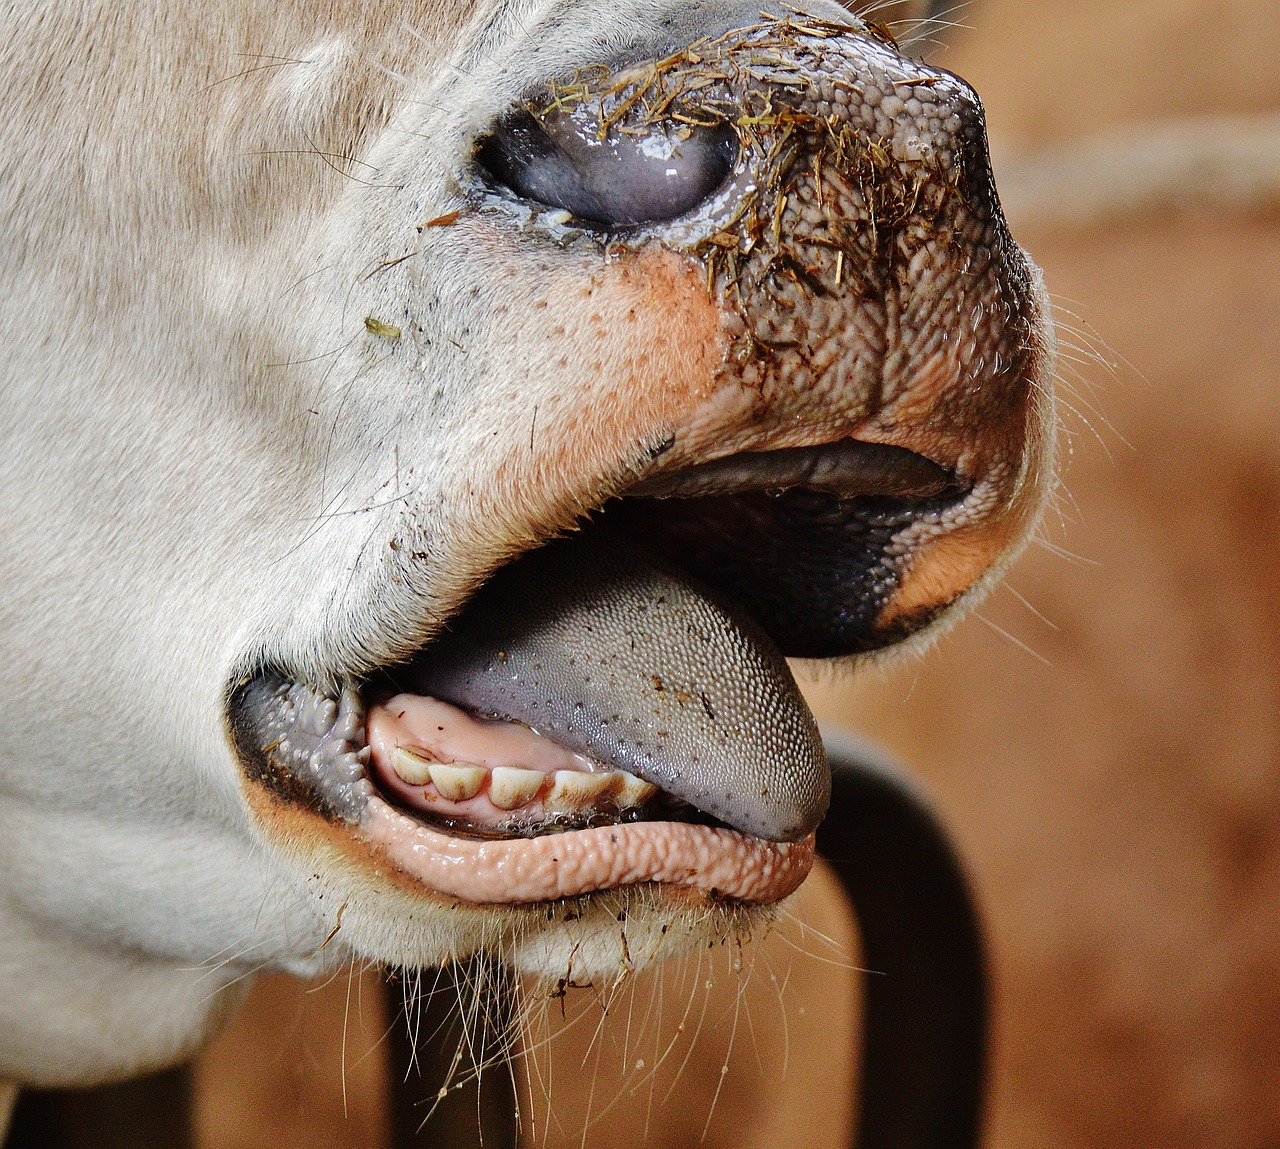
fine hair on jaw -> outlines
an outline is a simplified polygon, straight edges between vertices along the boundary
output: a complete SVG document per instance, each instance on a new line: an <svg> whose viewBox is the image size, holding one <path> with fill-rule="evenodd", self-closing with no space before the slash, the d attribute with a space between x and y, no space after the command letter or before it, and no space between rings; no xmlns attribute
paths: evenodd
<svg viewBox="0 0 1280 1149"><path fill-rule="evenodd" d="M399 977L404 1016L415 1045L431 1042L447 1051L456 1036L457 1044L443 1080L420 1077L422 1066L408 1066L406 1081L421 1082L420 1120L424 1125L449 1094L481 1081L489 1073L510 1074L522 1139L537 1145L566 1132L555 1113L566 1089L586 1104L582 1137L627 1098L639 1098L649 1120L655 1120L691 1067L715 1056L719 1076L705 1115L697 1114L704 1139L709 1131L732 1052L745 1040L754 1046L757 1032L783 1034L785 1073L787 1016L785 993L789 972L778 972L757 943L771 936L805 958L853 968L845 948L801 923L783 904L762 909L712 903L682 911L679 921L701 940L691 949L687 939L676 956L667 955L669 930L629 929L628 914L652 896L645 890L620 890L594 896L597 912L585 932L574 933L583 922L571 901L555 908L573 942L559 975L515 977L509 972L510 942L442 969L403 972ZM597 923L613 919L617 963L611 971L588 978L574 963L582 948L602 945ZM574 1077L555 1081L553 1049L572 1030L585 1054L567 1067ZM777 1017L752 1017L745 990L763 978L769 986L765 996L776 1001ZM713 1010L713 989L731 984L731 1007L720 1001ZM728 1036L728 1048L711 1050L706 1031ZM422 1030L428 1011L437 1031ZM448 1009L454 1020L435 1022Z"/></svg>

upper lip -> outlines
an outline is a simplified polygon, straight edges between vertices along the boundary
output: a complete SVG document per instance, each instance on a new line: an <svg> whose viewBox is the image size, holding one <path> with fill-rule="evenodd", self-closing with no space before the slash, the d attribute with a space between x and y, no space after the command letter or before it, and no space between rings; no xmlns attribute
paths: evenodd
<svg viewBox="0 0 1280 1149"><path fill-rule="evenodd" d="M963 495L967 489L954 473L919 454L900 447L847 439L825 444L735 454L641 480L626 490L628 496L660 498L688 498L730 494L754 490L783 491L798 487L830 494L844 500L866 495L928 499Z"/></svg>
<svg viewBox="0 0 1280 1149"><path fill-rule="evenodd" d="M901 579L909 574L910 544L897 545L894 539L923 517L940 517L971 494L973 484L950 469L905 447L846 438L823 444L739 453L645 477L622 491L623 499L606 506L602 518L621 525L636 541L725 598L737 602L789 657L821 658L855 654L904 638L906 629L880 623ZM947 602L940 602L918 614L907 630L925 625Z"/></svg>

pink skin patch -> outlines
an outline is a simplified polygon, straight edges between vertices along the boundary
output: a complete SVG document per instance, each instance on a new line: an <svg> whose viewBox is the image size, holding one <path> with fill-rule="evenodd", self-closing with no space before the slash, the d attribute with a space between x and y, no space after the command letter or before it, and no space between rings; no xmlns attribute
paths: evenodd
<svg viewBox="0 0 1280 1149"><path fill-rule="evenodd" d="M366 719L368 741L374 748L375 759L397 745L419 748L428 751L435 761L473 763L484 767L518 766L550 773L560 769L593 770L604 769L587 758L569 751L520 723L481 719L440 700L420 695L399 694L371 708Z"/></svg>
<svg viewBox="0 0 1280 1149"><path fill-rule="evenodd" d="M537 902L646 882L669 883L753 903L775 902L795 890L809 873L814 857L814 836L795 843L766 842L727 828L663 821L630 822L528 838L472 839L429 828L375 795L366 808L356 834L409 875L440 894L483 905ZM405 805L483 824L510 818L510 812L495 807L484 793L458 802L440 797L432 783L412 786L401 779L392 763L395 748L413 748L423 759L489 769L517 767L552 774L565 770L593 774L603 768L516 723L482 721L437 700L411 695L398 695L368 711L367 731L377 783ZM525 808L540 812L540 801Z"/></svg>
<svg viewBox="0 0 1280 1149"><path fill-rule="evenodd" d="M794 843L769 843L728 829L671 822L630 823L548 835L540 838L481 841L458 838L425 827L375 796L371 801L356 833L410 876L439 893L473 903L505 904L538 902L647 882L670 883L757 904L776 902L799 887L811 868L814 855L814 835Z"/></svg>

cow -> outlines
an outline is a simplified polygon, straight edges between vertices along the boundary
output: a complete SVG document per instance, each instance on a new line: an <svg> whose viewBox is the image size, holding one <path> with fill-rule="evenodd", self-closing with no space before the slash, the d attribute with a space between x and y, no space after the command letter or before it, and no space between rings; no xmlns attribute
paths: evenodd
<svg viewBox="0 0 1280 1149"><path fill-rule="evenodd" d="M719 937L750 935L805 878L831 787L820 739L785 659L869 661L924 647L993 584L1029 536L1052 482L1054 335L1040 274L1006 229L989 168L980 100L960 78L905 56L884 29L824 0L791 6L669 0L420 0L395 10L355 5L121 1L101 9L48 0L6 15L3 294L3 589L0 1081L47 1086L119 1080L190 1056L263 968L314 976L356 959L423 969L482 953L526 975L605 979Z"/></svg>

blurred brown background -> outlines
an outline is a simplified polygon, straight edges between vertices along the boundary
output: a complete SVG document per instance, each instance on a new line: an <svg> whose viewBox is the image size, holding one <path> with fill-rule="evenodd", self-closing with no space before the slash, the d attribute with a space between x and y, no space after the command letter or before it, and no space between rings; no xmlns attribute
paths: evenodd
<svg viewBox="0 0 1280 1149"><path fill-rule="evenodd" d="M974 0L930 59L972 80L987 104L997 174L1015 232L1043 267L1062 323L1060 493L1035 543L999 592L930 655L888 672L822 680L811 692L821 719L857 728L891 748L929 783L969 862L990 924L995 978L995 1046L988 1143L994 1149L1169 1147L1274 1148L1280 1141L1280 5L1273 0ZM525 1093L530 1145L584 1146L711 1146L838 1146L848 1137L854 951L850 926L828 882L816 881L797 912L815 924L788 923L755 954L701 954L662 982L646 976L611 1003L605 1023L589 990L565 1003L569 1034L538 1054ZM201 1064L203 1144L209 1149L382 1145L380 1037L385 1025L368 975L301 992L284 978L270 979ZM560 1003L549 1003L545 1026L560 1026Z"/></svg>

